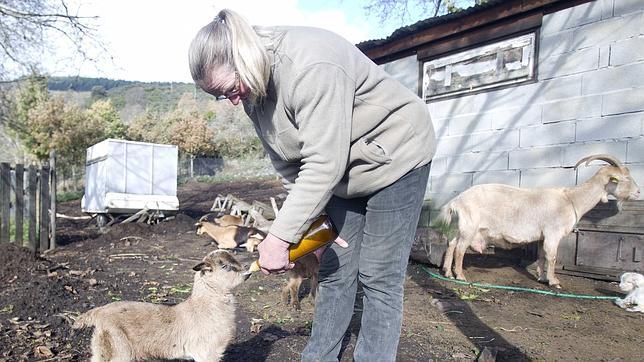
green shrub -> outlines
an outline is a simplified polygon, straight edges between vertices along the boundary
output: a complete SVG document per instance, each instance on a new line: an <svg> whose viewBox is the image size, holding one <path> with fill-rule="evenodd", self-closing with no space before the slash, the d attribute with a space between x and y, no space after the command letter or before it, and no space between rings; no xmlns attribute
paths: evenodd
<svg viewBox="0 0 644 362"><path fill-rule="evenodd" d="M59 192L56 194L56 198L57 202L67 202L69 201L81 199L84 193L83 189L78 191L63 192Z"/></svg>

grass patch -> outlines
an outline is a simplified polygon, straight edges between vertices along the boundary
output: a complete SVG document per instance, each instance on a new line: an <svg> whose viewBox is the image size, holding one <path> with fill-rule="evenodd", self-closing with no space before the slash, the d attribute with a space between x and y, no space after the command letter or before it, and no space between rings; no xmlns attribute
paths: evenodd
<svg viewBox="0 0 644 362"><path fill-rule="evenodd" d="M84 193L83 189L78 191L66 192L60 192L56 193L56 198L57 202L67 202L69 201L81 199Z"/></svg>
<svg viewBox="0 0 644 362"><path fill-rule="evenodd" d="M431 228L444 235L445 235L448 241L452 239L457 235L458 231L458 223L453 221L448 225L444 220L436 218L429 227Z"/></svg>

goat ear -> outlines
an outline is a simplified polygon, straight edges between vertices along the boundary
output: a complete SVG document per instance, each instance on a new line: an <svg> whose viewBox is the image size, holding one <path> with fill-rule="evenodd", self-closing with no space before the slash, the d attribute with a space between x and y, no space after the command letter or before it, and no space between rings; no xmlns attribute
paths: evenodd
<svg viewBox="0 0 644 362"><path fill-rule="evenodd" d="M200 262L200 263L194 266L193 269L195 271L212 271L212 269L208 264L204 262Z"/></svg>

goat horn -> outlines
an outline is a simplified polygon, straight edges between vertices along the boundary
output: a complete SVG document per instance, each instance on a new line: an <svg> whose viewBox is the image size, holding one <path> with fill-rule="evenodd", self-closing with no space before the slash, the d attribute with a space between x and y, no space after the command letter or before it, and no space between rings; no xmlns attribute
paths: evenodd
<svg viewBox="0 0 644 362"><path fill-rule="evenodd" d="M606 162L611 165L615 166L619 168L623 168L622 164L618 159L611 155L605 154L596 154L598 155L593 155L585 157L578 161L574 168L576 168L580 165L585 162L586 167L589 163L594 160L601 160Z"/></svg>

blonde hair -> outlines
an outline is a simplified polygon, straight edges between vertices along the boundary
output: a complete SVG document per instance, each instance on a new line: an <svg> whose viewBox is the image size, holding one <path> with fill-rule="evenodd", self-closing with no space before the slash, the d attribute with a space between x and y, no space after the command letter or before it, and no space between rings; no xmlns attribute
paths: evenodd
<svg viewBox="0 0 644 362"><path fill-rule="evenodd" d="M267 51L256 31L239 14L227 9L222 9L217 15L212 22L201 28L191 43L189 50L189 64L192 77L196 84L203 88L205 83L210 81L209 77L212 70L218 67L224 67L231 71L237 71L241 81L251 90L250 98L254 103L266 96L268 81L270 77L270 63Z"/></svg>

